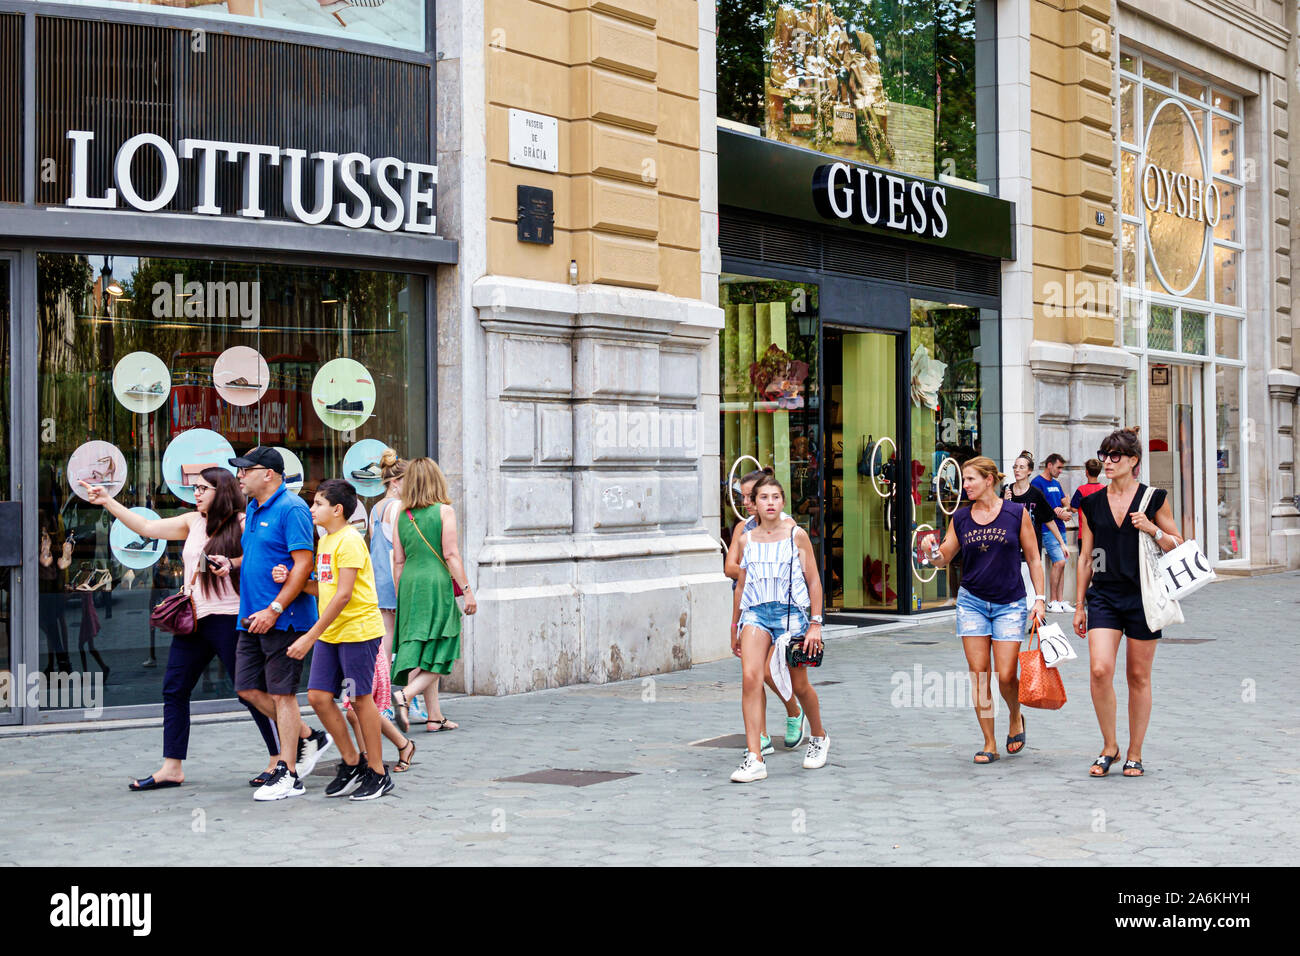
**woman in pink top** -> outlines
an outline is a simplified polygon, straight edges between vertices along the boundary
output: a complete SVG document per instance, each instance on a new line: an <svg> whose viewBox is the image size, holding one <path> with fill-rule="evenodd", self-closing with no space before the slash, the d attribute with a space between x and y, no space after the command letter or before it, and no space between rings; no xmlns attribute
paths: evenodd
<svg viewBox="0 0 1300 956"><path fill-rule="evenodd" d="M195 605L197 624L193 634L173 636L163 687L164 711L164 742L162 767L151 776L131 781L130 790L139 791L179 786L185 780L181 762L187 757L190 725L190 695L215 654L231 675L235 670L236 627L239 609L238 574L223 563L207 561L207 554L237 556L242 553L241 542L245 500L235 476L221 467L204 469L194 483L196 510L153 521L133 512L107 494L104 488L81 482L91 504L99 504L144 540L183 541L184 583ZM274 760L280 751L277 733L268 719L246 702Z"/></svg>

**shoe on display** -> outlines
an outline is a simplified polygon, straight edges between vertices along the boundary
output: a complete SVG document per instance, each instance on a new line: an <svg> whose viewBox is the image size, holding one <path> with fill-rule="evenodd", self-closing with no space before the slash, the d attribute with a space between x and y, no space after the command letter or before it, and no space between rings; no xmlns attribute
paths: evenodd
<svg viewBox="0 0 1300 956"><path fill-rule="evenodd" d="M298 752L296 760L298 774L303 777L309 776L323 754L332 746L333 738L323 730L316 730L307 738L300 738L298 746Z"/></svg>
<svg viewBox="0 0 1300 956"><path fill-rule="evenodd" d="M351 473L352 477L365 480L380 480L383 476L378 462L372 462L359 469L354 469Z"/></svg>
<svg viewBox="0 0 1300 956"><path fill-rule="evenodd" d="M340 399L331 405L326 405L325 410L333 412L342 413L361 412L365 404L361 401L351 401L344 399Z"/></svg>
<svg viewBox="0 0 1300 956"><path fill-rule="evenodd" d="M758 781L766 778L767 772L765 764L761 761L751 751L746 751L741 765L732 773L730 778L732 782L745 783Z"/></svg>
<svg viewBox="0 0 1300 956"><path fill-rule="evenodd" d="M123 550L133 550L138 551L149 550L151 551L156 550L156 542L147 541L142 538L130 542L123 546Z"/></svg>
<svg viewBox="0 0 1300 956"><path fill-rule="evenodd" d="M279 761L275 771L269 780L254 792L254 800L259 802L274 801L304 795L306 791L298 774L289 772L285 761Z"/></svg>
<svg viewBox="0 0 1300 956"><path fill-rule="evenodd" d="M286 475L283 480L284 484L292 484L301 482L303 479L303 474L297 474L293 475Z"/></svg>
<svg viewBox="0 0 1300 956"><path fill-rule="evenodd" d="M261 386L249 382L244 376L238 376L228 380L220 386L224 388L239 389L258 390Z"/></svg>
<svg viewBox="0 0 1300 956"><path fill-rule="evenodd" d="M390 774L385 768L385 773L381 775L376 773L367 766L363 766L362 771L364 778L359 788L348 798L352 801L363 801L375 799L383 796L394 790L394 783Z"/></svg>
<svg viewBox="0 0 1300 956"><path fill-rule="evenodd" d="M348 795L358 788L363 782L363 773L367 769L362 759L358 760L357 764L350 766L344 761L339 762L335 777L325 788L325 797L339 797Z"/></svg>
<svg viewBox="0 0 1300 956"><path fill-rule="evenodd" d="M809 737L809 744L803 762L803 768L808 769L819 769L825 765L829 751L829 736L819 737Z"/></svg>

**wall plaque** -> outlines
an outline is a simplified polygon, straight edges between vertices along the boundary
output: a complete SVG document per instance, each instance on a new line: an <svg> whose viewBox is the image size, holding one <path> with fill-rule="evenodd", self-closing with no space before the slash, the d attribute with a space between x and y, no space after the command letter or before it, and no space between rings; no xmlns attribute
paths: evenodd
<svg viewBox="0 0 1300 956"><path fill-rule="evenodd" d="M523 185L517 185L517 237L518 241L549 245L553 243L554 217L553 190Z"/></svg>

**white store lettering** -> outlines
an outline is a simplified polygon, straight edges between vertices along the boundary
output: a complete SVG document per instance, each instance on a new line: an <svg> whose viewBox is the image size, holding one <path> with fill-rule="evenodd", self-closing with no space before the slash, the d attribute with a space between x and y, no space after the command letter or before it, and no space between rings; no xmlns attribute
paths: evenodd
<svg viewBox="0 0 1300 956"><path fill-rule="evenodd" d="M1205 223L1212 227L1218 225L1220 214L1220 198L1217 184L1172 171L1152 164L1145 164L1142 176L1142 196L1145 207L1152 212L1163 211L1179 217Z"/></svg>
<svg viewBox="0 0 1300 956"><path fill-rule="evenodd" d="M193 174L199 199L192 212L210 216L230 215L218 202L216 189L218 162L236 163L241 175L240 207L234 214L246 218L265 218L261 190L261 176L264 164L283 167L283 204L288 215L305 224L335 223L352 229L372 226L381 230L434 234L436 229L434 186L437 182L438 166L386 157L373 158L357 152L339 154L327 151L311 152L295 148L200 139L181 139L175 148L162 137L149 133L136 134L120 145L112 164L114 185L99 196L89 195L88 173L93 131L69 130L65 137L73 142L71 190L66 205L84 208L117 209L120 201L128 207L147 213L164 209L174 198L181 184L181 159L194 160ZM135 156L152 149L162 166L162 182L155 196L141 196L131 173ZM307 196L306 164L311 163L315 171L313 195Z"/></svg>
<svg viewBox="0 0 1300 956"><path fill-rule="evenodd" d="M813 187L814 204L823 217L882 226L916 235L942 238L947 235L946 188L922 181L906 179L877 169L838 162L819 167L814 174Z"/></svg>

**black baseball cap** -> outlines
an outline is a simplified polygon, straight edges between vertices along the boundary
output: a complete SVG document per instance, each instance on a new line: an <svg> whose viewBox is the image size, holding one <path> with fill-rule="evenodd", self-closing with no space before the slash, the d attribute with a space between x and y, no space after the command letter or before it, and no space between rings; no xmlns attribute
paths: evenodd
<svg viewBox="0 0 1300 956"><path fill-rule="evenodd" d="M229 459L229 464L237 468L265 467L282 475L286 472L283 457L279 451L269 446L256 446L243 456Z"/></svg>

